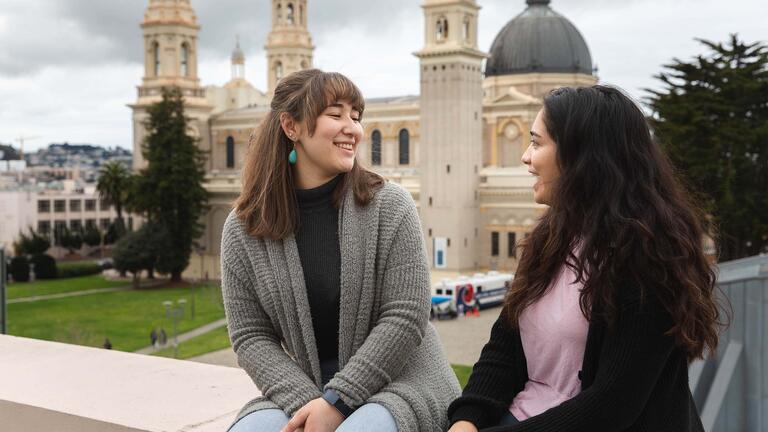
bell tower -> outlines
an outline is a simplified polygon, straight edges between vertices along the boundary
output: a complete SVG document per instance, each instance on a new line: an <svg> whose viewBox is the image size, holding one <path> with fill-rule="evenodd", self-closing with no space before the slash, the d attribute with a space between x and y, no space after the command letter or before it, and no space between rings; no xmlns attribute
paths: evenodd
<svg viewBox="0 0 768 432"><path fill-rule="evenodd" d="M474 0L426 0L422 6L425 16L425 44L422 50L414 54L420 59L420 101L421 133L420 154L421 168L420 212L427 232L427 242L433 268L464 270L476 268L478 263L476 222L479 212L479 198L477 194L482 157L482 62L486 55L477 48L477 27L479 7Z"/></svg>
<svg viewBox="0 0 768 432"><path fill-rule="evenodd" d="M314 47L307 25L307 0L272 0L272 28L268 36L266 45L268 76L267 91L269 95L273 94L277 82L283 77L291 73L305 69L312 68Z"/></svg>
<svg viewBox="0 0 768 432"><path fill-rule="evenodd" d="M200 136L207 131L207 119L212 108L205 99L205 89L201 86L197 72L198 34L200 28L194 11L189 0L150 0L141 27L143 31L144 47L144 74L141 85L137 89L138 97L136 102L130 106L133 110L134 141L133 146L133 169L140 169L146 164L140 151L146 134L143 123L146 118L146 108L161 99L162 87L176 87L181 89L185 102L185 114L192 119L190 123L190 134Z"/></svg>

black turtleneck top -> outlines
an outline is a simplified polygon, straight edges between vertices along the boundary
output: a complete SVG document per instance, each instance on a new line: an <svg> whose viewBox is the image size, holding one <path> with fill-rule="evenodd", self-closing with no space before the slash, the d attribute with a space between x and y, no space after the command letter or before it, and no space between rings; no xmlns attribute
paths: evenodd
<svg viewBox="0 0 768 432"><path fill-rule="evenodd" d="M338 229L338 211L333 204L333 191L341 179L341 175L323 185L312 189L295 190L299 208L299 227L296 237L297 245L304 276L312 318L314 332L320 361L338 358L338 341L340 298L340 270L341 262Z"/></svg>

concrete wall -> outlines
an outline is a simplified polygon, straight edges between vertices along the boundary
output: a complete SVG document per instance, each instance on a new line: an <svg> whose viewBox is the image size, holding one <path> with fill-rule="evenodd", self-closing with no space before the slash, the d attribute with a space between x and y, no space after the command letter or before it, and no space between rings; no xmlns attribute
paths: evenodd
<svg viewBox="0 0 768 432"><path fill-rule="evenodd" d="M225 430L245 403L260 393L245 372L240 369L37 340L0 335L0 431L35 432L47 430L63 432L158 432L162 431L209 432Z"/></svg>

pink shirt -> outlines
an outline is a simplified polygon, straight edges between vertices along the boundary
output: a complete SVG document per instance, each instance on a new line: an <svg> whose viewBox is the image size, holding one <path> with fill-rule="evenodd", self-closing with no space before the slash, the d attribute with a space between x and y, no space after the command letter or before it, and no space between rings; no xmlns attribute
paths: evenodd
<svg viewBox="0 0 768 432"><path fill-rule="evenodd" d="M580 311L579 296L582 284L574 283L576 276L570 268L564 265L547 293L535 303L524 310L519 319L519 329L526 360L529 380L522 391L515 397L509 408L510 412L520 421L536 415L556 406L578 394L581 388L578 373L582 365L589 323Z"/></svg>

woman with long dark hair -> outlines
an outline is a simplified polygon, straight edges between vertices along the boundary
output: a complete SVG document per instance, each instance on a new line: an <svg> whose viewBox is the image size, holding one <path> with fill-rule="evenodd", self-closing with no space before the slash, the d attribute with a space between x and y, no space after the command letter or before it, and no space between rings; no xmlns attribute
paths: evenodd
<svg viewBox="0 0 768 432"><path fill-rule="evenodd" d="M460 398L450 405L451 432L498 431L654 431L703 431L688 385L688 363L717 349L720 317L715 298L715 275L702 247L705 234L703 219L674 175L671 165L651 135L643 113L634 102L614 87L596 86L585 88L561 88L549 93L531 128L531 142L522 159L537 180L533 188L534 201L550 206L523 245L521 259L502 312Z"/></svg>
<svg viewBox="0 0 768 432"><path fill-rule="evenodd" d="M288 75L277 84L268 114L253 137L242 175L242 192L224 226L221 257L223 293L230 337L239 362L262 393L242 409L230 432L414 431L437 432L447 427L446 407L459 393L458 382L442 352L436 332L428 322L430 306L430 278L421 228L415 205L408 191L361 167L355 156L362 137L363 98L358 88L343 75L311 69Z"/></svg>

